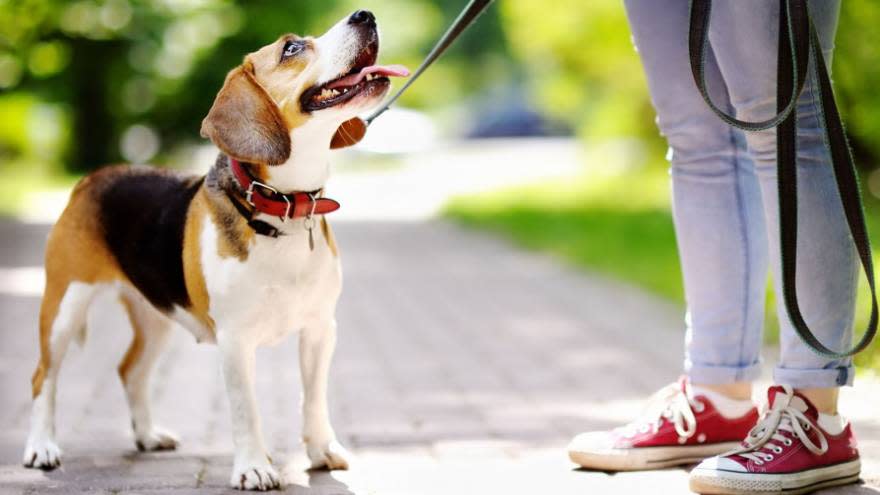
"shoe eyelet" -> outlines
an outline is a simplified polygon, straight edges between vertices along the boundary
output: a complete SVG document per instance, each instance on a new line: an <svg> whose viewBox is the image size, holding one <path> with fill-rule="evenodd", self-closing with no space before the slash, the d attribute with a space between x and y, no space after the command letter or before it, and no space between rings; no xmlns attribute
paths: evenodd
<svg viewBox="0 0 880 495"><path fill-rule="evenodd" d="M695 400L693 406L693 411L697 413L701 413L705 411L705 403L699 400Z"/></svg>
<svg viewBox="0 0 880 495"><path fill-rule="evenodd" d="M764 461L770 462L770 461L774 460L774 458L773 454L766 454L768 455L764 456Z"/></svg>
<svg viewBox="0 0 880 495"><path fill-rule="evenodd" d="M774 447L773 450L773 452L777 454L781 454L783 452L783 448L781 447Z"/></svg>
<svg viewBox="0 0 880 495"><path fill-rule="evenodd" d="M813 426L809 423L805 423L804 426L804 430L809 431L812 427Z"/></svg>
<svg viewBox="0 0 880 495"><path fill-rule="evenodd" d="M790 446L794 443L793 442L790 438L786 438L783 442L785 446Z"/></svg>

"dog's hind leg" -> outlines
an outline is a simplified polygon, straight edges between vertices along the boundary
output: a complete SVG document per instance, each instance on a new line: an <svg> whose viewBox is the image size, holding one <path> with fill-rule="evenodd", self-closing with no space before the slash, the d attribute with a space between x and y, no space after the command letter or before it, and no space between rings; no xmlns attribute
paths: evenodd
<svg viewBox="0 0 880 495"><path fill-rule="evenodd" d="M170 320L152 306L140 295L127 293L120 296L120 300L128 315L133 331L133 338L129 347L118 367L118 372L123 384L131 413L132 423L137 448L142 451L169 450L176 448L178 441L174 434L153 424L150 395L150 386L151 378L157 359L166 345L169 336L171 324Z"/></svg>
<svg viewBox="0 0 880 495"><path fill-rule="evenodd" d="M43 469L53 469L60 465L61 452L55 441L55 401L58 373L72 337L84 329L88 308L97 290L97 285L75 281L69 283L47 276L47 285L42 301L39 320L41 357L32 379L33 399L30 430L23 458L24 466Z"/></svg>

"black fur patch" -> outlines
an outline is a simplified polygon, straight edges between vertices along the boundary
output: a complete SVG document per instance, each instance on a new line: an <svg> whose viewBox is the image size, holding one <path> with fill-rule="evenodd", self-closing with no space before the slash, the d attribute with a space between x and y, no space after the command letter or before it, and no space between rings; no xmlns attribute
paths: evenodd
<svg viewBox="0 0 880 495"><path fill-rule="evenodd" d="M129 279L157 309L170 311L173 305L187 307L191 304L185 285L182 259L184 230L189 206L204 178L180 176L167 171L145 167L132 167L112 178L100 192L98 198L106 243Z"/></svg>

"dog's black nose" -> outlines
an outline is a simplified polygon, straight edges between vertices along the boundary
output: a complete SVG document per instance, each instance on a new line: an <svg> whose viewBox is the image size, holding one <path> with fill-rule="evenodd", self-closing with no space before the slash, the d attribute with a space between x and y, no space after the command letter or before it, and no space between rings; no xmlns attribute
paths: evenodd
<svg viewBox="0 0 880 495"><path fill-rule="evenodd" d="M349 18L348 23L354 25L365 25L371 27L375 27L376 23L375 21L375 17L372 12L365 10L358 10L353 13Z"/></svg>

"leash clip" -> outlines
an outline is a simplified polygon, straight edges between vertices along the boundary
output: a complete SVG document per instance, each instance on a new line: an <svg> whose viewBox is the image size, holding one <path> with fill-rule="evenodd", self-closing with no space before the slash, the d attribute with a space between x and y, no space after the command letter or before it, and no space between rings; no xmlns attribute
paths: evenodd
<svg viewBox="0 0 880 495"><path fill-rule="evenodd" d="M286 208L284 214L279 217L283 223L286 222L292 206L291 202L287 196L281 193L273 187L255 180L252 180L245 192L245 198L246 202L255 208L257 208L252 198L255 191L254 187L259 186L273 192L276 196L280 196L286 203ZM314 199L313 202L313 207L312 211L314 211Z"/></svg>

